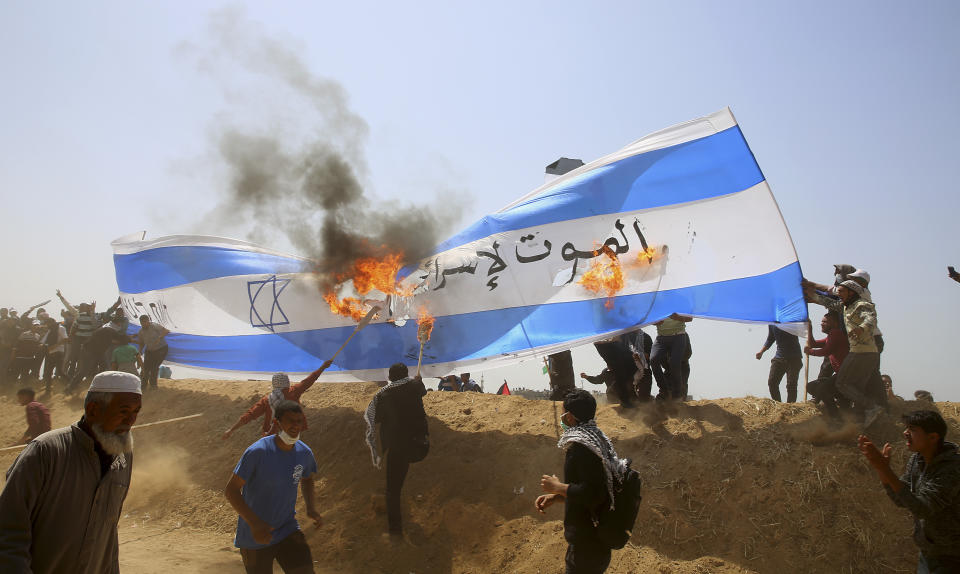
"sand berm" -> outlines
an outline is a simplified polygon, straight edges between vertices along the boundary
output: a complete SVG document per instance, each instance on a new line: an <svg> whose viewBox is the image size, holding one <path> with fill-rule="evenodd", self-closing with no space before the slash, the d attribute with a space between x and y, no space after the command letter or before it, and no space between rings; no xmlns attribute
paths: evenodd
<svg viewBox="0 0 960 574"><path fill-rule="evenodd" d="M613 554L610 573L782 573L912 572L916 561L909 513L892 505L855 445L857 427L828 430L815 406L751 398L693 401L666 413L651 406L629 411L602 405L596 418L622 455L632 458L644 481L644 500L630 544ZM324 524L319 529L306 519L301 500L298 510L319 573L384 572L410 573L563 572L562 507L553 507L542 517L532 507L542 473L562 473L555 403L484 394L430 392L424 399L433 443L427 460L412 466L404 489L405 542L393 545L385 538L384 473L373 468L364 439L363 410L377 389L375 384L317 384L302 397L310 428L302 437L315 453L319 468L317 487ZM139 424L203 412L203 417L135 430L136 455L133 481L120 524L120 570L132 573L243 572L240 556L231 543L237 517L221 493L243 450L259 436L259 423L247 425L224 442L220 436L248 406L268 390L269 383L181 380L161 382L162 389L145 396ZM920 402L899 402L871 428L872 439L892 442L894 468L899 471L908 455L901 434L900 413L920 407ZM10 445L25 429L23 411L10 392L0 399L0 439ZM38 397L50 407L55 428L79 419L83 399L55 393ZM960 404L937 402L954 438L960 437ZM17 452L0 452L0 469L9 468Z"/></svg>

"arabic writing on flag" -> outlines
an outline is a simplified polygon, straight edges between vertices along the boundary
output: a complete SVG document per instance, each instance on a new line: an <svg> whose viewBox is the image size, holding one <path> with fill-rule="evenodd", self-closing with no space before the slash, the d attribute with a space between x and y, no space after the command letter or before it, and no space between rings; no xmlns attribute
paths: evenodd
<svg viewBox="0 0 960 574"><path fill-rule="evenodd" d="M434 333L423 349L423 374L434 377L466 368L490 368L574 347L663 319L673 313L714 319L799 326L808 318L800 286L801 272L791 238L771 192L730 110L726 110L663 130L553 180L497 212L486 216L436 248L435 254L405 272L410 296L382 296L383 312L349 343L323 378L336 380L384 378L384 369L396 361L416 362L419 349L416 321L404 321L425 307L435 318ZM113 241L117 281L128 317L148 314L170 330L168 361L196 367L251 372L310 372L334 352L353 330L355 322L330 311L309 260L236 240L204 236L173 236L147 241L139 234ZM604 264L618 274L617 287L591 288L591 275L602 274Z"/></svg>

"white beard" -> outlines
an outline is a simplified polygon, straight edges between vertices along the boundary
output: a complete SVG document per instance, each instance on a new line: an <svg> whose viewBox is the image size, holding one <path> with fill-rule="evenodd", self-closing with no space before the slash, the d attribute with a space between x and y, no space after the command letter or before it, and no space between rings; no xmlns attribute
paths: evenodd
<svg viewBox="0 0 960 574"><path fill-rule="evenodd" d="M117 456L126 453L132 452L133 448L133 440L132 433L129 431L119 434L104 431L99 424L91 424L90 428L101 447L106 453L113 456Z"/></svg>

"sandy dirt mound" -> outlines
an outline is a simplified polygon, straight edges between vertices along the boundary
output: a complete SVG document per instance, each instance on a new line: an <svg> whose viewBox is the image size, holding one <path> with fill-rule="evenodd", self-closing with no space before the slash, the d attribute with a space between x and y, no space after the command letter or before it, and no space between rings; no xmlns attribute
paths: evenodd
<svg viewBox="0 0 960 574"><path fill-rule="evenodd" d="M797 572L906 572L914 570L916 551L910 539L911 517L888 501L874 475L855 447L856 427L829 428L811 405L785 405L757 397L693 402L665 412L651 406L632 411L603 405L597 419L622 455L631 457L644 479L644 499L631 543L614 554L609 573ZM405 543L392 545L385 538L384 474L371 466L361 413L377 388L372 384L319 384L303 396L310 427L304 438L314 451L319 465L318 495L325 522L321 528L303 525L319 572L562 572L562 509L556 506L543 517L532 509L541 473L562 473L554 403L471 393L428 393L425 404L430 420L432 446L428 459L411 467L404 490ZM243 450L258 437L259 424L251 423L223 442L219 435L268 388L268 383L181 380L162 382L164 388L145 397L139 424L203 412L204 417L137 430L135 474L120 526L122 571L129 572L243 572L239 557L231 542L237 518L221 492ZM899 413L920 406L910 402L897 405L871 429L876 441L894 443L894 468L901 469L907 454L900 436ZM25 428L22 410L9 393L0 399L0 440L10 444ZM51 408L54 426L65 426L79 418L82 400L57 394L39 398ZM956 438L960 433L960 410L955 403L937 403ZM0 451L0 467L8 468L17 453Z"/></svg>

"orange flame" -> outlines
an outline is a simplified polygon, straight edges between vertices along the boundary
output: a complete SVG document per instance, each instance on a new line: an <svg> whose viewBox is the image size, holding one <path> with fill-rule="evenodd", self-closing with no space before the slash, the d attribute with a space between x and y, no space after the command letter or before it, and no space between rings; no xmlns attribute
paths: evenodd
<svg viewBox="0 0 960 574"><path fill-rule="evenodd" d="M367 306L362 303L359 299L352 297L346 297L342 300L338 299L335 294L331 292L324 295L324 299L329 306L332 312L339 315L350 317L356 321L360 321L368 311Z"/></svg>
<svg viewBox="0 0 960 574"><path fill-rule="evenodd" d="M419 311L417 320L418 328L418 338L423 342L429 341L431 337L435 321L435 317L431 316L425 307L421 307Z"/></svg>
<svg viewBox="0 0 960 574"><path fill-rule="evenodd" d="M619 260L616 254L610 247L606 245L602 247L602 251L610 261L598 260L593 261L590 268L577 282L592 293L605 293L609 299L604 303L607 309L613 309L613 296L624 287L623 271Z"/></svg>
<svg viewBox="0 0 960 574"><path fill-rule="evenodd" d="M375 289L387 294L399 294L397 290L397 274L401 267L402 254L396 252L381 259L369 258L360 259L354 263L352 278L354 289L360 294L364 295Z"/></svg>
<svg viewBox="0 0 960 574"><path fill-rule="evenodd" d="M394 253L381 258L368 257L356 260L350 273L337 276L336 280L339 285L351 280L354 292L362 296L375 289L387 295L409 296L412 290L402 289L397 280L397 275L401 268L403 253ZM324 299L333 313L351 318L358 321L369 311L370 306L360 298L348 296L341 299L337 295L333 288L324 295Z"/></svg>
<svg viewBox="0 0 960 574"><path fill-rule="evenodd" d="M653 247L647 247L640 250L637 256L637 262L643 262L652 263L657 254L656 253L656 249Z"/></svg>

